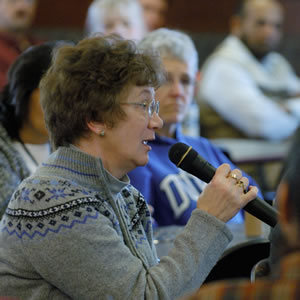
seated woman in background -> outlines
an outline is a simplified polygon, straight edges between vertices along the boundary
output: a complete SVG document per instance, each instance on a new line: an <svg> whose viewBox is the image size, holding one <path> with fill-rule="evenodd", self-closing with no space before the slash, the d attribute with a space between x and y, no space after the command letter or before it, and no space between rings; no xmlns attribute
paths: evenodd
<svg viewBox="0 0 300 300"><path fill-rule="evenodd" d="M132 185L141 191L148 203L154 208L153 217L158 226L175 225L185 225L196 206L198 196L204 189L206 183L178 168L168 159L168 152L171 146L179 141L191 146L204 158L215 167L227 162L232 168L236 166L216 147L204 137L192 137L183 134L181 128L182 122L191 104L193 98L198 69L198 55L192 39L183 32L163 28L151 32L139 43L139 49L153 49L159 52L162 58L163 65L167 73L166 82L161 85L156 92L156 97L160 102L160 116L164 123L163 127L156 130L156 139L148 143L152 149L149 155L149 162L146 166L135 168L129 175ZM243 222L243 216L241 211L230 222ZM251 185L256 185L253 179L248 176Z"/></svg>
<svg viewBox="0 0 300 300"><path fill-rule="evenodd" d="M195 209L182 233L177 237L170 253L159 261L154 244L150 214L143 196L130 183L127 173L136 167L148 163L148 154L151 149L147 143L155 138L155 130L163 126L159 114L159 102L155 101L155 88L159 85L164 74L158 56L138 50L134 42L111 36L84 39L74 46L62 46L55 53L53 62L40 84L41 102L51 142L55 150L43 164L28 178L23 181L11 198L7 210L0 223L0 291L2 295L23 299L164 299L174 299L198 288L217 261L233 237L225 223L258 194L255 186L246 193L242 190L240 180L248 187L248 180L236 169L231 171L228 163L219 167L213 179L200 196Z"/></svg>
<svg viewBox="0 0 300 300"><path fill-rule="evenodd" d="M44 123L43 114L40 105L38 85L42 76L49 67L51 60L51 55L53 48L62 42L47 42L47 43L29 48L19 56L10 68L8 74L8 82L0 95L0 196L0 219L4 212L13 192L19 183L33 172L36 168L50 153L50 147L48 141L48 133Z"/></svg>

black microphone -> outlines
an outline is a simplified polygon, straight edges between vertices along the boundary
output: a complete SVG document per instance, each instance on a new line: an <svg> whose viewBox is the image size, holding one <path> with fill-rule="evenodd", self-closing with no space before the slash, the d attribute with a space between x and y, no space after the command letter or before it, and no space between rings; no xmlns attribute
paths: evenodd
<svg viewBox="0 0 300 300"><path fill-rule="evenodd" d="M169 159L178 167L197 177L207 183L211 180L215 173L216 168L199 155L193 148L183 143L175 143L169 150ZM244 210L272 227L273 227L277 224L278 211L273 207L265 201L258 197L250 202L244 207Z"/></svg>

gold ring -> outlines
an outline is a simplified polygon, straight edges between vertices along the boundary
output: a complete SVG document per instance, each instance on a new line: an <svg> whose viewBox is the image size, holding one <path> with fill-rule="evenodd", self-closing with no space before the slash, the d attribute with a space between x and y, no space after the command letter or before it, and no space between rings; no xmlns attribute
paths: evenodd
<svg viewBox="0 0 300 300"><path fill-rule="evenodd" d="M238 181L238 179L236 174L234 174L230 173L230 175L229 173L230 177L236 180L237 183Z"/></svg>

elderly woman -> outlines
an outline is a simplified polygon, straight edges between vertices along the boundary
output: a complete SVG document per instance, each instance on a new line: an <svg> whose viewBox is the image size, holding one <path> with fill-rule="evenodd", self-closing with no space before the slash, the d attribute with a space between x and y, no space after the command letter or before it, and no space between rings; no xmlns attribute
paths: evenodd
<svg viewBox="0 0 300 300"><path fill-rule="evenodd" d="M159 104L155 99L155 89L160 83L163 72L157 56L137 50L134 42L123 40L114 36L86 38L74 46L64 46L57 50L52 65L40 84L42 105L51 141L55 150L46 162L29 178L23 181L12 198L0 225L0 290L2 295L26 299L172 299L199 287L228 244L232 236L225 224L238 210L256 196L257 190L254 186L245 194L237 181L242 180L247 187L248 181L239 170L230 171L228 164L219 167L213 180L199 198L197 206L182 234L176 239L174 248L168 257L158 260L153 242L150 214L142 194L130 184L127 173L136 167L148 163L148 152L152 149L147 143L155 138L155 131L162 126L162 121L158 115Z"/></svg>
<svg viewBox="0 0 300 300"><path fill-rule="evenodd" d="M149 143L151 149L149 163L144 167L137 168L128 174L132 184L141 191L147 201L154 208L153 217L158 226L177 225L185 225L196 207L198 197L206 185L203 181L179 169L169 160L168 155L169 148L174 144L180 142L190 145L204 158L214 166L217 167L224 163L228 163L232 168L236 168L224 153L203 137L190 137L182 133L182 123L188 110L192 109L191 104L193 99L198 70L198 55L193 42L187 34L179 31L162 28L148 34L139 44L140 49L148 49L152 47L161 54L163 65L167 73L167 81L156 91L156 97L160 102L160 116L164 123L163 127L156 129L156 140ZM230 222L243 223L243 215L240 211ZM248 175L251 185L256 184Z"/></svg>
<svg viewBox="0 0 300 300"><path fill-rule="evenodd" d="M8 75L8 82L0 96L0 219L4 212L12 194L19 183L33 172L41 162L47 158L50 153L50 149L48 132L45 126L42 110L40 104L40 95L38 86L42 76L49 67L51 60L51 55L53 48L62 42L59 41L55 42L50 42L37 46L33 46L21 54L10 68Z"/></svg>

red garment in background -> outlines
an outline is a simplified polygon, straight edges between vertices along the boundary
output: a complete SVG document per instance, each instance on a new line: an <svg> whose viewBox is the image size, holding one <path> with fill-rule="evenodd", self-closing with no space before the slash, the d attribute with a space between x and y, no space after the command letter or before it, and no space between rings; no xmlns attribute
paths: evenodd
<svg viewBox="0 0 300 300"><path fill-rule="evenodd" d="M0 32L0 91L6 83L7 79L6 75L8 70L10 66L15 60L18 56L20 54L30 46L42 43L43 41L28 35L25 35L22 40L18 40L14 37L6 33Z"/></svg>

